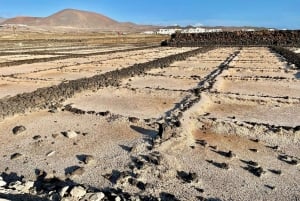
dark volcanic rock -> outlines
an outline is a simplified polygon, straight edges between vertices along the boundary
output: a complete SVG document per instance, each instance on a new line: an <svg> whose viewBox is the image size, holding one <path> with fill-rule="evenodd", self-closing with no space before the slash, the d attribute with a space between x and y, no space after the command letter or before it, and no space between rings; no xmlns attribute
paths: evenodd
<svg viewBox="0 0 300 201"><path fill-rule="evenodd" d="M161 194L160 192L160 197L161 201L178 201L180 200L176 198L175 195L169 193L163 192Z"/></svg>
<svg viewBox="0 0 300 201"><path fill-rule="evenodd" d="M139 120L139 118L135 117L129 117L128 120L132 123L137 123Z"/></svg>
<svg viewBox="0 0 300 201"><path fill-rule="evenodd" d="M228 164L223 162L223 163L216 162L212 160L205 160L209 163L210 163L219 168L228 170L229 169L229 165Z"/></svg>
<svg viewBox="0 0 300 201"><path fill-rule="evenodd" d="M300 42L300 30L291 31L293 30L282 31L284 30L276 31L269 31L263 30L261 31L250 32L240 31L226 32L200 33L195 34L183 33L177 33L172 35L170 40L164 42L160 45L177 46L181 47L184 46L189 46L193 47L198 46L212 45L223 46L269 46L299 46Z"/></svg>
<svg viewBox="0 0 300 201"><path fill-rule="evenodd" d="M191 182L196 180L197 178L197 174L195 173L188 172L190 173L188 173L184 171L177 171L177 178L178 178L188 183L192 183Z"/></svg>
<svg viewBox="0 0 300 201"><path fill-rule="evenodd" d="M10 160L13 160L21 157L23 155L19 153L15 153L13 154L12 154L10 158L12 159Z"/></svg>
<svg viewBox="0 0 300 201"><path fill-rule="evenodd" d="M24 126L20 125L21 126L17 126L12 129L13 134L17 135L25 131L26 129Z"/></svg>
<svg viewBox="0 0 300 201"><path fill-rule="evenodd" d="M294 165L298 165L298 160L291 156L285 155L279 155L278 158L280 160L287 163L287 164Z"/></svg>
<svg viewBox="0 0 300 201"><path fill-rule="evenodd" d="M247 170L254 175L258 177L260 177L262 174L266 173L265 172L262 167L255 167L251 165L247 165L249 166L243 168L246 170Z"/></svg>

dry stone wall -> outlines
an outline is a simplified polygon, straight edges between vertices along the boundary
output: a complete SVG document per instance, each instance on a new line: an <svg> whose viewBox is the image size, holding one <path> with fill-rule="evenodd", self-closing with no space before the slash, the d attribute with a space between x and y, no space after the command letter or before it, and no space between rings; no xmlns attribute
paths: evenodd
<svg viewBox="0 0 300 201"><path fill-rule="evenodd" d="M40 88L33 92L27 93L19 94L13 97L0 100L0 119L20 113L24 113L29 110L33 109L44 109L54 107L61 102L66 99L72 97L76 93L80 92L84 90L94 89L98 89L102 87L113 86L118 86L121 79L130 77L136 75L141 74L153 68L162 68L166 67L175 61L184 60L189 57L195 55L199 53L208 51L214 48L212 47L208 47L204 48L200 48L190 51L174 55L169 56L144 63L136 64L130 67L105 73L105 74L98 75L88 78L84 78L70 81L66 83L62 83L51 87Z"/></svg>
<svg viewBox="0 0 300 201"><path fill-rule="evenodd" d="M271 46L273 47L270 47L271 50L279 54L285 58L289 63L295 64L295 65L299 70L300 68L300 54L298 54L292 51L282 47Z"/></svg>
<svg viewBox="0 0 300 201"><path fill-rule="evenodd" d="M300 46L300 30L290 31L268 31L265 30L261 31L246 32L244 31L226 32L204 33L179 33L173 34L169 40L162 42L162 45L181 47L184 46L204 46L209 45L209 46L213 45L218 46Z"/></svg>

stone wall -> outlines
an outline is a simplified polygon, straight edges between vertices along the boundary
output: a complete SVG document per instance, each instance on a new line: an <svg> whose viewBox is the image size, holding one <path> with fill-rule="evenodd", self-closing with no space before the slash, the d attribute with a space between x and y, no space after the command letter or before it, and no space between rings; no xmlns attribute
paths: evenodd
<svg viewBox="0 0 300 201"><path fill-rule="evenodd" d="M204 33L193 34L183 33L179 33L173 34L169 40L162 42L162 45L169 46L176 46L180 47L185 46L213 46L211 45L218 46L300 46L300 30L290 31L270 31L265 30L261 31L257 31L249 32L244 31L226 32Z"/></svg>
<svg viewBox="0 0 300 201"><path fill-rule="evenodd" d="M98 75L88 78L84 78L70 81L66 83L62 83L51 87L40 88L33 92L20 94L10 98L0 100L0 119L20 113L24 113L29 110L42 109L50 108L54 105L56 105L60 103L66 99L72 97L76 93L78 93L84 90L94 89L98 89L102 87L111 86L118 86L121 79L131 77L131 76L141 74L153 68L163 68L168 66L172 63L176 61L184 60L189 57L193 56L199 53L208 51L214 48L212 47L208 47L204 48L200 48L190 51L174 55L169 56L144 63L138 64L119 70L117 70Z"/></svg>
<svg viewBox="0 0 300 201"><path fill-rule="evenodd" d="M285 58L289 63L295 64L295 65L299 70L300 68L300 54L298 54L292 51L282 47L271 46L273 47L270 47L271 50L279 54Z"/></svg>

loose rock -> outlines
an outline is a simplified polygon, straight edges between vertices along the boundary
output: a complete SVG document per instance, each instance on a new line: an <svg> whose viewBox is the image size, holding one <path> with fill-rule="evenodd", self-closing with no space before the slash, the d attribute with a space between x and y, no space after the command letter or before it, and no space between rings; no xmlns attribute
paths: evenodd
<svg viewBox="0 0 300 201"><path fill-rule="evenodd" d="M83 187L79 186L75 186L71 191L70 193L72 197L79 198L83 197L86 193L86 191Z"/></svg>
<svg viewBox="0 0 300 201"><path fill-rule="evenodd" d="M26 129L24 126L20 125L21 126L17 126L12 129L13 134L17 135L25 131Z"/></svg>
<svg viewBox="0 0 300 201"><path fill-rule="evenodd" d="M89 200L92 201L101 201L104 197L105 199L105 194L101 192L97 193L95 193L89 196Z"/></svg>
<svg viewBox="0 0 300 201"><path fill-rule="evenodd" d="M128 120L132 123L137 123L139 120L139 118L133 117L129 117Z"/></svg>
<svg viewBox="0 0 300 201"><path fill-rule="evenodd" d="M78 136L78 134L74 131L65 131L67 132L62 132L63 135L68 138L74 138Z"/></svg>
<svg viewBox="0 0 300 201"><path fill-rule="evenodd" d="M86 155L83 162L86 164L90 164L94 162L95 162L95 160L93 156L91 155Z"/></svg>
<svg viewBox="0 0 300 201"><path fill-rule="evenodd" d="M2 177L0 177L0 187L6 186L7 184L5 181L4 182Z"/></svg>
<svg viewBox="0 0 300 201"><path fill-rule="evenodd" d="M37 140L41 138L41 136L40 135L36 135L32 138L35 140Z"/></svg>
<svg viewBox="0 0 300 201"><path fill-rule="evenodd" d="M23 155L19 153L15 153L13 154L12 154L10 158L12 159L10 160L14 160L21 157Z"/></svg>
<svg viewBox="0 0 300 201"><path fill-rule="evenodd" d="M52 156L57 152L55 151L51 151L46 154L46 155L50 157L51 156Z"/></svg>
<svg viewBox="0 0 300 201"><path fill-rule="evenodd" d="M59 193L61 197L65 197L64 196L69 188L69 186L66 186L62 188Z"/></svg>

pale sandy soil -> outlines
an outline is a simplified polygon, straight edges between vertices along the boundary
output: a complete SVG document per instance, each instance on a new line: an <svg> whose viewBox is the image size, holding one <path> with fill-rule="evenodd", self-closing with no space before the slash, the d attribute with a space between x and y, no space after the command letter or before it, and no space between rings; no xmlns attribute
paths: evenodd
<svg viewBox="0 0 300 201"><path fill-rule="evenodd" d="M227 92L245 94L257 95L264 96L264 95L276 97L277 96L283 97L284 96L295 97L299 97L300 95L300 85L299 81L295 82L275 81L271 81L267 80L263 81L243 81L237 80L235 81L223 80L222 79L220 88L217 89L222 92Z"/></svg>
<svg viewBox="0 0 300 201"><path fill-rule="evenodd" d="M17 61L22 60L31 59L46 58L55 57L58 55L54 55L48 54L50 55L21 55L5 56L0 56L0 63L2 63L12 61Z"/></svg>
<svg viewBox="0 0 300 201"><path fill-rule="evenodd" d="M102 46L96 45L72 45L74 46L66 45L57 46L59 45L52 46L54 45L50 44L47 46L40 46L28 47L24 47L20 46L19 49L13 48L2 48L3 52L16 53L31 52L48 52L46 51L60 52L64 51L65 53L69 53L74 50L75 54L77 51L85 51L85 49L90 49L90 51L97 50L110 50L124 49L134 47L134 46L127 45L123 47L118 47L120 46L114 47L107 46L101 45Z"/></svg>
<svg viewBox="0 0 300 201"><path fill-rule="evenodd" d="M299 112L300 114L300 101L295 102L290 104L288 103L260 102L260 99L251 99L248 96L246 100L238 100L239 96L237 96L232 99L225 98L221 95L217 96L210 97L211 102L204 112L212 112L212 116L220 119L225 118L230 118L234 117L237 121L245 121L262 123L280 126L289 126L294 127L299 125L300 119Z"/></svg>
<svg viewBox="0 0 300 201"><path fill-rule="evenodd" d="M95 113L76 114L66 111L61 111L64 107L58 108L58 112L54 113L43 111L8 118L0 122L0 170L24 175L26 179L35 179L35 169L42 169L52 175L64 178L67 170L73 166L84 167L84 173L71 180L103 189L107 187L119 188L130 194L160 197L165 193L170 193L180 200L248 200L300 200L300 177L297 176L300 170L300 131L291 129L286 131L284 127L295 127L300 125L299 113L300 109L299 81L293 78L295 71L286 68L286 62L280 59L266 48L243 48L233 61L229 60L239 48L219 48L172 64L166 68L152 70L141 75L122 80L118 88L108 87L93 91L84 91L65 101L63 105L72 104L72 107L86 111L95 111ZM129 54L118 59L109 56L105 62L100 55L96 63L101 60L107 67L80 64L77 69L74 65L64 69L66 73L56 74L55 70L46 70L52 67L48 65L36 78L70 79L73 71L84 76L86 72L96 73L111 69L115 69L117 65L126 65L181 52L190 49L155 49ZM126 170L135 175L137 180L145 184L144 191L129 183L130 176L121 177L112 183L102 175ZM94 155L95 163L84 165L77 157L83 154ZM249 161L256 162L263 172L258 176L249 171ZM156 122L163 122L167 125L162 134L162 139L152 139L158 132L158 126ZM12 129L18 125L25 125L26 131L18 135L12 135ZM79 136L71 139L65 137L61 133L68 130L77 131ZM284 154L298 162L294 165L279 157ZM15 153L22 153L21 157L11 160L10 156ZM186 180L184 174L193 173L194 177ZM286 79L270 79L262 76L283 77ZM229 61L228 69L221 66L224 61ZM31 76L35 73L26 71L22 76ZM159 161L147 160L147 157L158 157ZM98 57L83 58L84 61L92 61ZM139 117L133 124L128 117ZM107 116L95 115L108 110ZM40 135L41 139L33 140L35 135ZM198 94L191 90L196 88L200 89ZM172 124L173 120L181 123L176 125ZM51 151L56 151L53 155L47 156ZM186 111L182 108L190 104ZM228 169L222 168L223 162ZM57 64L53 62L53 67L57 68ZM230 150L233 156L227 156ZM63 60L59 65L66 65ZM54 73L51 77L46 73ZM252 80L260 76L258 81ZM276 129L274 125L283 127Z"/></svg>
<svg viewBox="0 0 300 201"><path fill-rule="evenodd" d="M282 77L288 79L295 79L295 75L297 72L297 70L293 70L275 69L271 70L267 69L263 69L257 70L249 68L250 69L244 69L236 67L237 68L230 68L227 75L232 75L240 77L250 77L248 76L254 77L258 77L267 76L276 78L277 77Z"/></svg>
<svg viewBox="0 0 300 201"><path fill-rule="evenodd" d="M61 68L70 67L78 69L80 64L84 66L87 65L101 65L100 67L107 65L111 65L115 62L118 62L121 58L125 65L126 61L124 62L123 58L127 58L129 60L134 59L138 62L140 58L139 56L140 54L142 58L147 60L147 58L152 59L158 57L167 56L165 55L172 54L182 52L188 50L188 48L184 49L179 48L174 50L168 48L164 48L160 49L152 48L154 49L141 50L131 51L129 52L115 53L103 55L90 56L75 58L66 59L47 62L42 62L30 64L23 64L14 66L4 67L0 68L0 74L2 75L21 74L33 72L38 71L45 71L51 68L59 69ZM161 55L157 54L161 51ZM117 66L122 67L120 64Z"/></svg>
<svg viewBox="0 0 300 201"><path fill-rule="evenodd" d="M35 91L36 89L53 85L58 84L58 82L54 82L37 80L32 80L7 78L0 78L0 98L15 96L15 95L23 93Z"/></svg>
<svg viewBox="0 0 300 201"><path fill-rule="evenodd" d="M289 99L292 103L273 103L278 100L272 100L262 105L259 97L262 87L266 87L265 91L274 96L270 83L274 85L275 94L280 96L289 95L299 98L299 90L289 91L291 83L281 86L281 81L274 82L256 82L257 86L249 89L249 81L245 81L244 85L232 84L237 90L256 96L249 96L247 100L238 100L239 96L233 100L222 97L222 93L212 99L208 98L209 91L202 95L201 101L184 114L182 130L178 138L167 141L158 148L164 157L164 163L169 164L171 169L197 173L199 179L191 183L176 181L176 172L169 171L165 173L166 180L164 184L160 183L154 186L172 193L183 200L198 200L190 196L195 195L213 200L296 200L300 198L299 189L300 180L297 176L300 170L298 166L291 165L279 160L278 156L283 153L287 153L296 157L300 157L299 142L299 133L292 133L290 138L280 134L268 134L268 130L257 128L251 128L234 126L234 122L243 120L290 126L299 126L300 122L298 115L300 106L298 98L294 101ZM260 178L247 171L247 161L256 161L265 172ZM228 89L221 76L213 89L218 91L224 88L229 92L235 92L232 88ZM266 49L261 48L250 55L256 60L259 55L270 55ZM279 149L275 151L268 147L269 143L279 145ZM229 166L228 170L217 167L221 163L225 163ZM213 117L221 123L215 124L212 120L206 121L206 117ZM221 155L230 151L235 155L231 158ZM282 175L275 175L271 170L282 170ZM258 142L254 142L248 139L255 139L254 136L265 140ZM236 117L227 121L222 121L223 117ZM250 58L246 65L251 66L252 62ZM276 91L276 85L283 87ZM203 189L203 194L196 189ZM249 150L256 148L257 152ZM249 51L251 48L243 48ZM243 49L240 54L244 54ZM228 74L225 70L223 74ZM257 99L253 102L249 100ZM154 179L154 183L159 181ZM205 146L200 144L207 143ZM269 84L269 90L266 89Z"/></svg>
<svg viewBox="0 0 300 201"><path fill-rule="evenodd" d="M156 89L154 88L177 90L187 90L196 87L199 81L184 78L182 79L173 78L160 76L152 76L146 75L148 76L134 77L129 79L131 80L125 80L122 84L127 85L133 88L140 88L138 89L147 88L151 88Z"/></svg>
<svg viewBox="0 0 300 201"><path fill-rule="evenodd" d="M55 176L64 178L66 168L74 166L84 166L86 171L83 176L75 178L75 181L87 183L99 187L110 184L101 175L109 173L114 169L121 169L125 167L129 156L125 150L121 146L131 146L140 142L143 137L153 134L153 131L142 130L138 132L139 125L136 125L136 130L130 127L126 120L120 119L109 122L104 118L98 117L94 115L84 115L86 116L77 115L67 112L61 112L54 114L44 111L39 112L12 118L0 123L1 128L0 135L0 147L1 165L0 169L4 172L6 167L9 167L9 172L16 172L24 176L29 179L35 180L35 169L41 169L51 174L55 171ZM91 165L85 165L81 163L77 156L85 154L95 156L95 163ZM28 129L22 134L17 136L12 133L12 129L17 123L24 126ZM69 131L68 130L80 132L78 137L71 139L64 137L61 132ZM11 161L10 156L16 152L24 156ZM55 151L54 156L46 156L50 151ZM32 138L37 135L41 135L41 139L35 140ZM147 128L143 123L140 127Z"/></svg>
<svg viewBox="0 0 300 201"><path fill-rule="evenodd" d="M226 59L232 51L232 47L227 49L219 49L210 51L204 54L200 54L194 57L191 57L184 61L178 62L173 63L170 68L159 69L155 69L148 71L149 75L136 77L131 78L123 81L123 85L127 85L133 88L154 88L176 90L188 90L197 87L199 82L210 73ZM210 57L210 61L207 60L207 57ZM213 64L214 64L214 67L208 67ZM197 62L197 64L194 63Z"/></svg>
<svg viewBox="0 0 300 201"><path fill-rule="evenodd" d="M79 49L73 48L67 51L63 50L65 51L60 51L59 49L57 50L58 49L54 49L52 50L56 52L56 53L67 54L81 54L94 53L110 51L118 50L122 50L130 48L131 47L129 46L125 46L123 47L104 47L92 49ZM131 48L135 48L133 47L132 47Z"/></svg>
<svg viewBox="0 0 300 201"><path fill-rule="evenodd" d="M187 93L181 92L158 91L154 90L132 90L124 88L116 89L118 88L106 88L93 92L85 92L78 94L72 98L68 99L64 104L72 104L72 108L73 107L86 111L92 111L101 112L110 111L111 113L118 114L128 117L132 116L140 118L158 118L165 113L164 112L174 108Z"/></svg>
<svg viewBox="0 0 300 201"><path fill-rule="evenodd" d="M49 62L45 62L30 64L25 64L16 66L12 66L0 68L0 73L4 76L13 75L18 78L11 79L3 78L0 89L2 97L10 95L11 96L24 92L30 92L42 87L50 86L54 84L58 84L63 81L68 80L73 80L92 76L114 70L127 67L135 64L139 62L144 62L186 51L193 49L191 48L177 48L173 49L169 48L150 48L152 49L139 50L128 52L116 53L105 55L95 56L91 56L80 58L67 59ZM21 85L20 87L16 87L16 85Z"/></svg>

